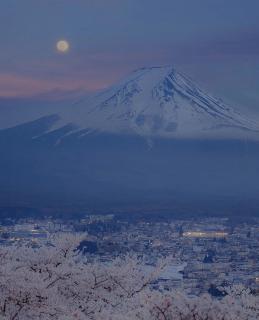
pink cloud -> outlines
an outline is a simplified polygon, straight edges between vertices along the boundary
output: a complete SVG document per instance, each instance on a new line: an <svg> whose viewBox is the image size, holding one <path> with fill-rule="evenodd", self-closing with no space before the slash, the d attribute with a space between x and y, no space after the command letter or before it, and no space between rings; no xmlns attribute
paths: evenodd
<svg viewBox="0 0 259 320"><path fill-rule="evenodd" d="M59 79L42 79L34 77L25 76L13 73L0 73L0 97L7 98L27 97L31 97L48 93L57 92L57 93L77 91L95 91L99 89L103 88L107 85L105 83L95 80L90 80L70 77Z"/></svg>

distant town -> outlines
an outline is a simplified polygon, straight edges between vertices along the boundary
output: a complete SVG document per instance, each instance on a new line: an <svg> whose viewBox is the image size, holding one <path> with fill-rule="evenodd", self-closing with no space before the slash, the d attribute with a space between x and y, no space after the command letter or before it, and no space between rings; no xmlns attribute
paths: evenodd
<svg viewBox="0 0 259 320"><path fill-rule="evenodd" d="M192 295L198 295L207 292L215 296L224 295L224 287L234 284L241 284L259 293L259 219L255 218L250 222L231 223L228 218L171 219L166 221L157 219L150 219L143 217L134 220L111 214L109 215L89 215L77 220L68 220L50 218L38 219L27 218L14 220L10 219L0 222L0 246L11 246L15 244L24 243L36 247L46 243L48 234L53 234L57 232L79 232L85 234L85 239L80 245L80 249L89 260L98 259L103 262L108 262L121 255L132 254L142 257L146 260L147 269L151 267L164 258L168 259L167 265L161 274L158 282L153 286L162 286L169 289L174 288L180 288Z"/></svg>

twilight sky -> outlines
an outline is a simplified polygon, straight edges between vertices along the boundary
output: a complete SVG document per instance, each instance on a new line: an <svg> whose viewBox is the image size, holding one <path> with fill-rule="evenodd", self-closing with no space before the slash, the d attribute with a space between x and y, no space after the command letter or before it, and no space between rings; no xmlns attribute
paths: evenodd
<svg viewBox="0 0 259 320"><path fill-rule="evenodd" d="M121 0L0 0L0 106L13 104L18 105L25 101L60 100L82 91L92 92L113 83L138 67L170 64L198 81L206 89L229 102L247 110L259 110L259 0L253 0ZM65 54L58 53L55 46L59 39L66 39L71 45L70 51Z"/></svg>

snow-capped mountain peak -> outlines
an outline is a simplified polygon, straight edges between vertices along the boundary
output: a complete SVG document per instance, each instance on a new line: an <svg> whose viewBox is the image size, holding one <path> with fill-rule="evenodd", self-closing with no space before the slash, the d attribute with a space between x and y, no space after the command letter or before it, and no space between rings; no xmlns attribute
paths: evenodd
<svg viewBox="0 0 259 320"><path fill-rule="evenodd" d="M82 131L82 135L92 131L122 134L140 135L145 137L188 138L259 138L259 125L257 121L249 119L244 115L203 91L191 80L170 66L137 69L127 77L109 88L92 96L88 96L77 101L51 110L45 108L47 112L43 112L37 117L57 115L58 120L48 128L47 133L62 128L74 128L69 131L66 130L66 136L76 131Z"/></svg>
<svg viewBox="0 0 259 320"><path fill-rule="evenodd" d="M248 119L232 108L226 105L219 100L204 92L189 79L170 66L162 67L143 68L135 71L118 84L113 86L89 100L85 101L81 101L76 105L74 111L80 116L69 118L81 128L91 128L103 131L122 133L133 133L146 136L183 137L194 137L199 136L203 137L244 135L250 132L256 132L259 127L257 123Z"/></svg>

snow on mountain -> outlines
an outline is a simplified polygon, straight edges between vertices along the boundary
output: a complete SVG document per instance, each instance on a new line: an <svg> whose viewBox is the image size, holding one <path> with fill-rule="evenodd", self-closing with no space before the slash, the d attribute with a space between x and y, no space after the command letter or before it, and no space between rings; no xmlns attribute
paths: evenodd
<svg viewBox="0 0 259 320"><path fill-rule="evenodd" d="M203 91L189 79L176 71L171 67L154 67L140 69L134 72L120 83L89 99L84 99L77 102L72 107L66 109L60 114L61 120L58 126L70 122L76 125L79 130L87 128L93 130L108 132L136 134L144 136L185 137L239 137L251 135L258 135L259 125L256 121L250 120L232 108L226 105L220 100L213 97Z"/></svg>

